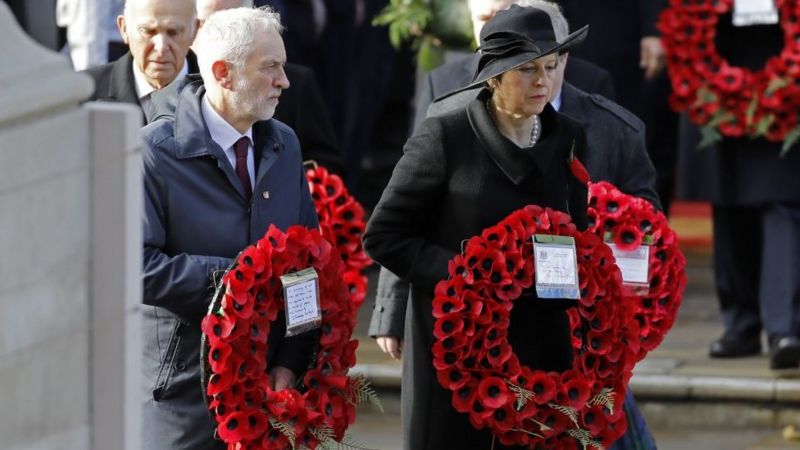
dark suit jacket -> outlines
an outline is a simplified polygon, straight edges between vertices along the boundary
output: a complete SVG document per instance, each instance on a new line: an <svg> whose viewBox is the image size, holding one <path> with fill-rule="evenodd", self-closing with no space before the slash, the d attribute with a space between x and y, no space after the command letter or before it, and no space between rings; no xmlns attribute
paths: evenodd
<svg viewBox="0 0 800 450"><path fill-rule="evenodd" d="M122 102L134 104L142 108L136 91L135 82L132 70L133 60L132 55L128 52L117 60L106 64L90 68L84 71L95 80L95 90L89 100L116 102ZM199 72L195 55L190 51L187 56L188 72L193 73ZM148 113L143 111L144 124L156 116L147 117Z"/></svg>
<svg viewBox="0 0 800 450"><path fill-rule="evenodd" d="M660 11L666 7L667 0L555 0L562 8L572 30L576 30L585 25L589 25L589 37L580 45L571 50L570 54L587 60L609 71L611 74L617 96L615 101L637 115L641 114L643 71L639 66L641 38L647 36L658 36L656 25Z"/></svg>
<svg viewBox="0 0 800 450"><path fill-rule="evenodd" d="M415 112L414 129L418 128L425 118L429 105L439 98L454 91L469 85L474 75L478 60L477 55L470 54L439 67L432 71L421 81L422 85L417 95ZM609 73L603 69L579 58L569 57L565 73L565 80L587 92L601 94L613 100L615 94Z"/></svg>
<svg viewBox="0 0 800 450"><path fill-rule="evenodd" d="M625 193L644 198L660 208L658 196L655 191L655 170L645 147L645 129L641 121L630 112L601 96L588 94L565 82L562 91L561 113L583 125L587 136L587 147L581 157L593 181L610 181ZM402 338L409 290L408 284L382 267L379 277L375 302L368 333L371 336L393 336ZM464 107L476 96L478 90L468 90L434 102L428 110L429 115L436 116Z"/></svg>
<svg viewBox="0 0 800 450"><path fill-rule="evenodd" d="M425 121L418 132L407 142L404 154L396 166L389 183L371 217L364 236L365 249L378 263L396 272L413 286L409 311L403 362L403 430L404 448L422 450L489 448L492 435L486 430L476 430L469 424L468 417L452 409L452 394L437 383L431 352L433 337L432 299L435 284L447 278L448 261L460 251L461 241L480 234L486 227L494 225L513 211L532 203L571 213L578 228L586 227L587 188L573 177L567 166L567 158L572 147L585 148L584 133L579 125L548 107L541 115L545 134L533 154L527 154L500 134L486 110L482 96L464 108ZM562 370L571 363L568 324L565 312L532 299L516 303L512 313L509 340L523 363L545 370Z"/></svg>

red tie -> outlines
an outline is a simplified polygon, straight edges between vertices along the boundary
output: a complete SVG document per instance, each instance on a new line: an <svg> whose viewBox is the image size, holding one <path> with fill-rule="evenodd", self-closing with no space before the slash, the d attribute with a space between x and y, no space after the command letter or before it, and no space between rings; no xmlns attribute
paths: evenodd
<svg viewBox="0 0 800 450"><path fill-rule="evenodd" d="M235 171L245 191L248 201L252 195L252 186L247 166L247 158L249 142L249 137L242 137L233 145L236 158L236 162Z"/></svg>

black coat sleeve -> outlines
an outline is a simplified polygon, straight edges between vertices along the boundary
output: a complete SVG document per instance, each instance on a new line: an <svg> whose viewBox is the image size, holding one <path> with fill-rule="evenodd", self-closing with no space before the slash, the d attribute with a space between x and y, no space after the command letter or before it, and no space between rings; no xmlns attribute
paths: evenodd
<svg viewBox="0 0 800 450"><path fill-rule="evenodd" d="M430 218L440 206L447 186L447 171L441 123L436 117L425 121L415 135L407 142L404 154L394 169L392 176L368 224L364 237L364 245L367 252L374 260L417 288L432 292L439 281L447 278L447 269L449 261L456 253L430 240Z"/></svg>
<svg viewBox="0 0 800 450"><path fill-rule="evenodd" d="M650 36L659 36L660 34L656 27L661 11L665 9L667 5L666 0L638 0L641 16L641 32L643 37Z"/></svg>

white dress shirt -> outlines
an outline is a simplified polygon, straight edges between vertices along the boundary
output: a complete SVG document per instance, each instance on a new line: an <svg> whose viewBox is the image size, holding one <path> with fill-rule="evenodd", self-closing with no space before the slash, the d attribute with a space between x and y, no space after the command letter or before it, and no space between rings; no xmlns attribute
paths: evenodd
<svg viewBox="0 0 800 450"><path fill-rule="evenodd" d="M216 112L209 102L207 96L203 96L201 103L201 108L204 120L209 130L212 140L220 146L224 151L231 165L235 171L236 163L236 157L233 145L242 137L247 137L249 141L247 157L247 168L253 189L255 190L255 176L254 157L252 133L252 127L247 130L244 134L241 134Z"/></svg>

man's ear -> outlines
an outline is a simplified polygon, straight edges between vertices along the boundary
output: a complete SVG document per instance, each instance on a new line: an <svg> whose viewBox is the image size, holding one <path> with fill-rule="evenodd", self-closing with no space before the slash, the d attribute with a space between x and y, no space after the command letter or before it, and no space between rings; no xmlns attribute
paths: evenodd
<svg viewBox="0 0 800 450"><path fill-rule="evenodd" d="M194 23L191 39L193 43L201 26L202 26L202 22L199 19L195 18Z"/></svg>
<svg viewBox="0 0 800 450"><path fill-rule="evenodd" d="M228 63L222 60L217 60L212 63L211 68L212 73L215 79L220 86L227 89L231 89L233 85L232 72L230 67Z"/></svg>
<svg viewBox="0 0 800 450"><path fill-rule="evenodd" d="M124 15L118 15L116 21L116 23L123 41L127 45L129 45L129 40Z"/></svg>

